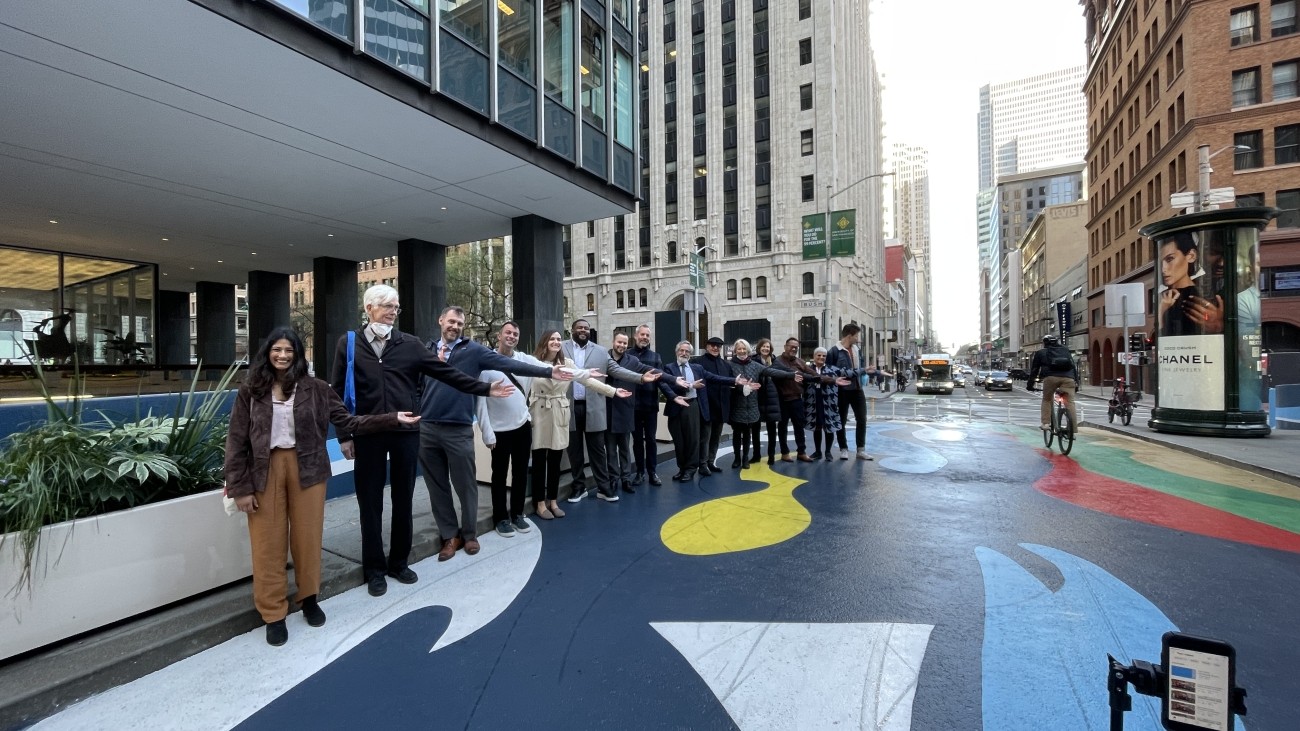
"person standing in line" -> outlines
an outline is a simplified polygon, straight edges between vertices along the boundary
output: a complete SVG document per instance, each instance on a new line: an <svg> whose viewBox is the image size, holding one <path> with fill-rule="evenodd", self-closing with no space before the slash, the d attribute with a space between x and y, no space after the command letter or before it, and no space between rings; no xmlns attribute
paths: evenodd
<svg viewBox="0 0 1300 731"><path fill-rule="evenodd" d="M288 639L286 620L289 610L285 556L290 551L295 569L296 599L309 626L320 627L327 619L318 602L326 483L332 472L326 445L330 423L336 427L341 442L351 442L352 436L417 424L420 418L411 412L353 417L327 383L309 376L302 340L291 328L281 327L272 331L253 359L232 406L225 451L224 474L228 495L235 499L237 509L247 515L252 557L254 603L265 624L268 644L282 646Z"/></svg>
<svg viewBox="0 0 1300 731"><path fill-rule="evenodd" d="M760 421L766 425L768 448L768 465L773 465L776 457L777 449L777 432L781 417L781 394L778 388L777 378L770 374L763 377L760 382L761 386L756 395L760 413ZM791 371L781 366L774 356L774 347L772 341L764 337L755 344L756 360L765 367L772 367L781 372L789 373L794 383L802 384L804 379L803 374ZM761 456L758 442L754 441L752 462L758 461ZM784 434L781 441L784 445Z"/></svg>
<svg viewBox="0 0 1300 731"><path fill-rule="evenodd" d="M476 555L481 548L477 538L478 496L473 431L475 399L426 379L421 396L420 461L434 517L442 542L438 561L450 560L462 546L467 555ZM477 380L485 368L512 374L567 382L572 376L563 368L527 363L504 356L462 336L465 322L463 308L453 305L444 308L439 318L440 337L426 345L438 358ZM453 489L461 505L458 519Z"/></svg>
<svg viewBox="0 0 1300 731"><path fill-rule="evenodd" d="M814 445L815 450L810 461L816 461L822 457L822 437L824 432L826 450L824 454L826 461L832 461L832 440L841 427L837 401L838 391L860 375L859 370L846 371L827 364L827 350L819 346L814 352L814 358L812 368L818 377L812 387L805 392L805 420L807 427L813 431Z"/></svg>
<svg viewBox="0 0 1300 731"><path fill-rule="evenodd" d="M538 380L533 383L528 403L530 418L533 425L533 458L532 477L537 516L545 520L564 517L565 513L557 503L561 460L572 439L584 437L582 433L576 433L572 426L573 405L568 393L569 385L554 381ZM554 329L543 333L534 354L535 358L552 366L573 369L573 361L565 357L560 333ZM617 395L619 390L598 381L605 375L586 369L574 369L572 380L596 398ZM631 391L623 391L630 396Z"/></svg>
<svg viewBox="0 0 1300 731"><path fill-rule="evenodd" d="M851 407L855 421L856 457L861 460L872 460L865 447L867 427L866 416L866 400L861 378L852 378L848 385L840 387L837 395L839 428L837 436L841 460L849 460L847 438L847 415ZM843 326L839 344L831 348L826 357L826 364L842 371L863 372L874 381L879 381L882 392L884 387L884 372L867 364L859 342L862 328L853 322ZM826 452L829 458L831 449L828 443Z"/></svg>
<svg viewBox="0 0 1300 731"><path fill-rule="evenodd" d="M608 426L606 433L606 451L612 485L616 491L621 486L623 491L631 494L636 492L633 477L633 463L631 444L636 414L635 409L635 399L627 399L618 396L607 398L606 407ZM628 351L629 339L625 333L615 333L611 341L611 358L618 365L630 371L639 372L651 370ZM638 388L654 384L640 384Z"/></svg>
<svg viewBox="0 0 1300 731"><path fill-rule="evenodd" d="M675 361L665 364L664 371L672 381L660 385L669 399L666 410L669 431L673 444L678 470L672 479L679 482L687 482L693 479L696 473L699 456L701 409L708 409L707 400L699 392L706 384L690 361L694 347L689 341L681 341L675 348Z"/></svg>
<svg viewBox="0 0 1300 731"><path fill-rule="evenodd" d="M705 373L722 378L706 379L705 395L708 399L708 409L702 410L699 476L706 477L715 472L720 471L716 463L716 457L724 427L731 412L730 400L734 375L730 365L721 355L723 340L715 336L708 339L705 354L692 358L692 363Z"/></svg>
<svg viewBox="0 0 1300 731"><path fill-rule="evenodd" d="M795 379L797 374L781 368L766 365L756 358L750 358L752 349L747 340L739 339L732 345L732 357L728 362L734 374L746 378L748 383L735 386L730 398L731 410L729 419L733 432L733 469L744 468L760 460L759 444L762 425L760 402L764 397L765 382L769 382L773 379ZM766 385L768 389L775 390L775 385Z"/></svg>
<svg viewBox="0 0 1300 731"><path fill-rule="evenodd" d="M577 433L570 443L568 453L574 480L572 493L567 501L575 504L587 496L587 488L582 476L586 460L590 460L598 498L607 502L617 502L620 494L612 488L609 472L604 433L608 426L604 398L587 398L585 385L580 382L569 388L573 417L570 427ZM654 382L659 374L652 371L643 375L624 369L612 361L607 350L590 339L590 323L584 319L577 319L571 329L573 339L562 342L565 357L574 362L576 367L603 374L610 379L635 384Z"/></svg>
<svg viewBox="0 0 1300 731"><path fill-rule="evenodd" d="M490 383L508 379L516 385L516 392L505 399L477 398L477 416L483 442L491 451L491 488L493 519L496 532L505 537L513 537L516 532L527 533L532 527L525 518L529 460L533 438L528 402L534 383L533 377L489 369L484 369L478 379ZM516 350L520 336L519 326L513 321L507 321L501 326L496 352L500 355L529 365L547 368L553 368L530 355ZM507 493L507 475L510 479Z"/></svg>
<svg viewBox="0 0 1300 731"><path fill-rule="evenodd" d="M639 486L646 478L653 487L662 485L657 473L657 432L660 392L658 384L640 384L635 389L635 416L632 440L636 471L632 484ZM635 346L628 350L639 362L652 369L662 370L664 360L650 347L652 334L649 324L642 324L635 331Z"/></svg>
<svg viewBox="0 0 1300 731"><path fill-rule="evenodd" d="M418 576L408 565L413 533L412 503L421 432L404 427L363 436L341 448L346 459L355 459L354 478L362 540L362 566L370 595L378 597L387 591L387 575L406 585L417 582ZM368 323L354 333L353 358L356 414L367 415L397 411L418 411L417 382L423 374L469 394L505 397L515 390L508 383L484 384L436 358L419 340L393 327L400 309L397 290L387 285L376 285L365 290L363 301ZM337 342L329 384L342 398L348 373L348 336L344 335ZM388 556L385 557L382 527L386 478L391 478L392 515Z"/></svg>
<svg viewBox="0 0 1300 731"><path fill-rule="evenodd" d="M789 381L778 384L781 404L781 418L778 430L783 462L792 462L786 439L788 425L793 423L797 457L800 462L809 462L814 461L806 453L804 390L820 380L820 376L803 362L798 356L800 344L797 338L791 337L786 340L783 353L777 357L777 364L784 368L804 375L804 380L800 383Z"/></svg>

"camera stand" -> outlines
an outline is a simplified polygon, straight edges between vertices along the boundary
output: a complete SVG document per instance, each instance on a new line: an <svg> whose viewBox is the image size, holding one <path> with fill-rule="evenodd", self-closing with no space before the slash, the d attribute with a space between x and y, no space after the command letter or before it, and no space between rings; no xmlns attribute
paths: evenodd
<svg viewBox="0 0 1300 731"><path fill-rule="evenodd" d="M1140 660L1134 660L1132 665L1124 665L1108 654L1109 667L1108 686L1111 731L1123 731L1124 721L1124 714L1132 709L1132 699L1127 688L1130 683L1138 694L1160 698L1164 698L1167 679L1165 671L1162 665ZM1245 704L1246 690L1233 686L1230 692L1229 729L1232 727L1232 714L1245 716L1247 712Z"/></svg>

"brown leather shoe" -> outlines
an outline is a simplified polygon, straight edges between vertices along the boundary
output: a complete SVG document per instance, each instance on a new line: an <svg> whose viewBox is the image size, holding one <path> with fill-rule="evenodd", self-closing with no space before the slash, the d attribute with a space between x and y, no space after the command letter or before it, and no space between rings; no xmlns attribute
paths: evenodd
<svg viewBox="0 0 1300 731"><path fill-rule="evenodd" d="M787 452L781 456L780 460L783 462L793 462L794 460Z"/></svg>
<svg viewBox="0 0 1300 731"><path fill-rule="evenodd" d="M460 537L457 536L450 539L445 540L441 549L437 555L438 561L446 561L454 557L455 553L465 544Z"/></svg>
<svg viewBox="0 0 1300 731"><path fill-rule="evenodd" d="M464 548L467 555L476 555L480 549L480 545L476 538L472 537L464 540Z"/></svg>
<svg viewBox="0 0 1300 731"><path fill-rule="evenodd" d="M801 462L813 462L814 460L806 454L800 454L797 455L797 460Z"/></svg>

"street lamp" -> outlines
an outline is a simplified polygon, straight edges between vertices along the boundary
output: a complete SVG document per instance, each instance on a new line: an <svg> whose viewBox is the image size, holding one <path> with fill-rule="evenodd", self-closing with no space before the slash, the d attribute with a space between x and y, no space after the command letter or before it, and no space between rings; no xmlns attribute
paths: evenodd
<svg viewBox="0 0 1300 731"><path fill-rule="evenodd" d="M694 348L697 353L700 348L700 318L699 287L697 282L703 279L705 274L701 258L701 264L698 269L698 275L691 274L690 270L696 266L695 259L702 256L703 252L714 249L712 245L706 244L693 251L688 267L688 273L693 292L692 305L694 337Z"/></svg>
<svg viewBox="0 0 1300 731"><path fill-rule="evenodd" d="M1195 210L1203 211L1208 209L1208 199L1210 191L1210 175L1213 171L1210 165L1210 160L1219 154L1230 149L1237 150L1252 150L1251 146L1234 144L1226 146L1213 153L1209 153L1210 146L1208 144L1198 145L1198 187Z"/></svg>
<svg viewBox="0 0 1300 731"><path fill-rule="evenodd" d="M889 172L869 174L851 183L832 193L832 183L827 184L826 208L824 223L825 247L824 282L824 303L822 320L823 346L828 348L835 339L830 325L832 288L831 281L831 249L832 203L834 198L859 184L871 179L894 176L895 172Z"/></svg>

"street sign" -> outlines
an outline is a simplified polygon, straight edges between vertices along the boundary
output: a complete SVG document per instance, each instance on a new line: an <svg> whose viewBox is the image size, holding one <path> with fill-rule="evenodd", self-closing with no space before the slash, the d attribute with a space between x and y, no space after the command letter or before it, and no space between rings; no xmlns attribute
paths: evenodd
<svg viewBox="0 0 1300 731"><path fill-rule="evenodd" d="M1117 360L1120 364L1137 365L1141 365L1141 353L1133 352L1116 352Z"/></svg>
<svg viewBox="0 0 1300 731"><path fill-rule="evenodd" d="M1115 284L1105 285L1104 292L1105 327L1125 327L1125 318L1129 327L1141 327L1145 325L1145 284L1138 282L1137 283Z"/></svg>
<svg viewBox="0 0 1300 731"><path fill-rule="evenodd" d="M803 260L825 259L826 255L826 243L825 214L818 213L802 216L802 240Z"/></svg>
<svg viewBox="0 0 1300 731"><path fill-rule="evenodd" d="M856 209L850 209L833 212L831 219L830 244L832 256L851 256L855 255L856 229Z"/></svg>
<svg viewBox="0 0 1300 731"><path fill-rule="evenodd" d="M705 267L704 256L691 253L688 268L690 287L698 289L706 287Z"/></svg>
<svg viewBox="0 0 1300 731"><path fill-rule="evenodd" d="M820 309L825 307L825 299L809 299L807 300L800 300L800 307L807 309Z"/></svg>
<svg viewBox="0 0 1300 731"><path fill-rule="evenodd" d="M1234 202L1236 199L1234 187L1209 189L1206 194L1204 205L1214 205ZM1196 206L1198 194L1196 191L1184 191L1186 192L1175 193L1170 196L1170 204L1173 209L1191 208Z"/></svg>

